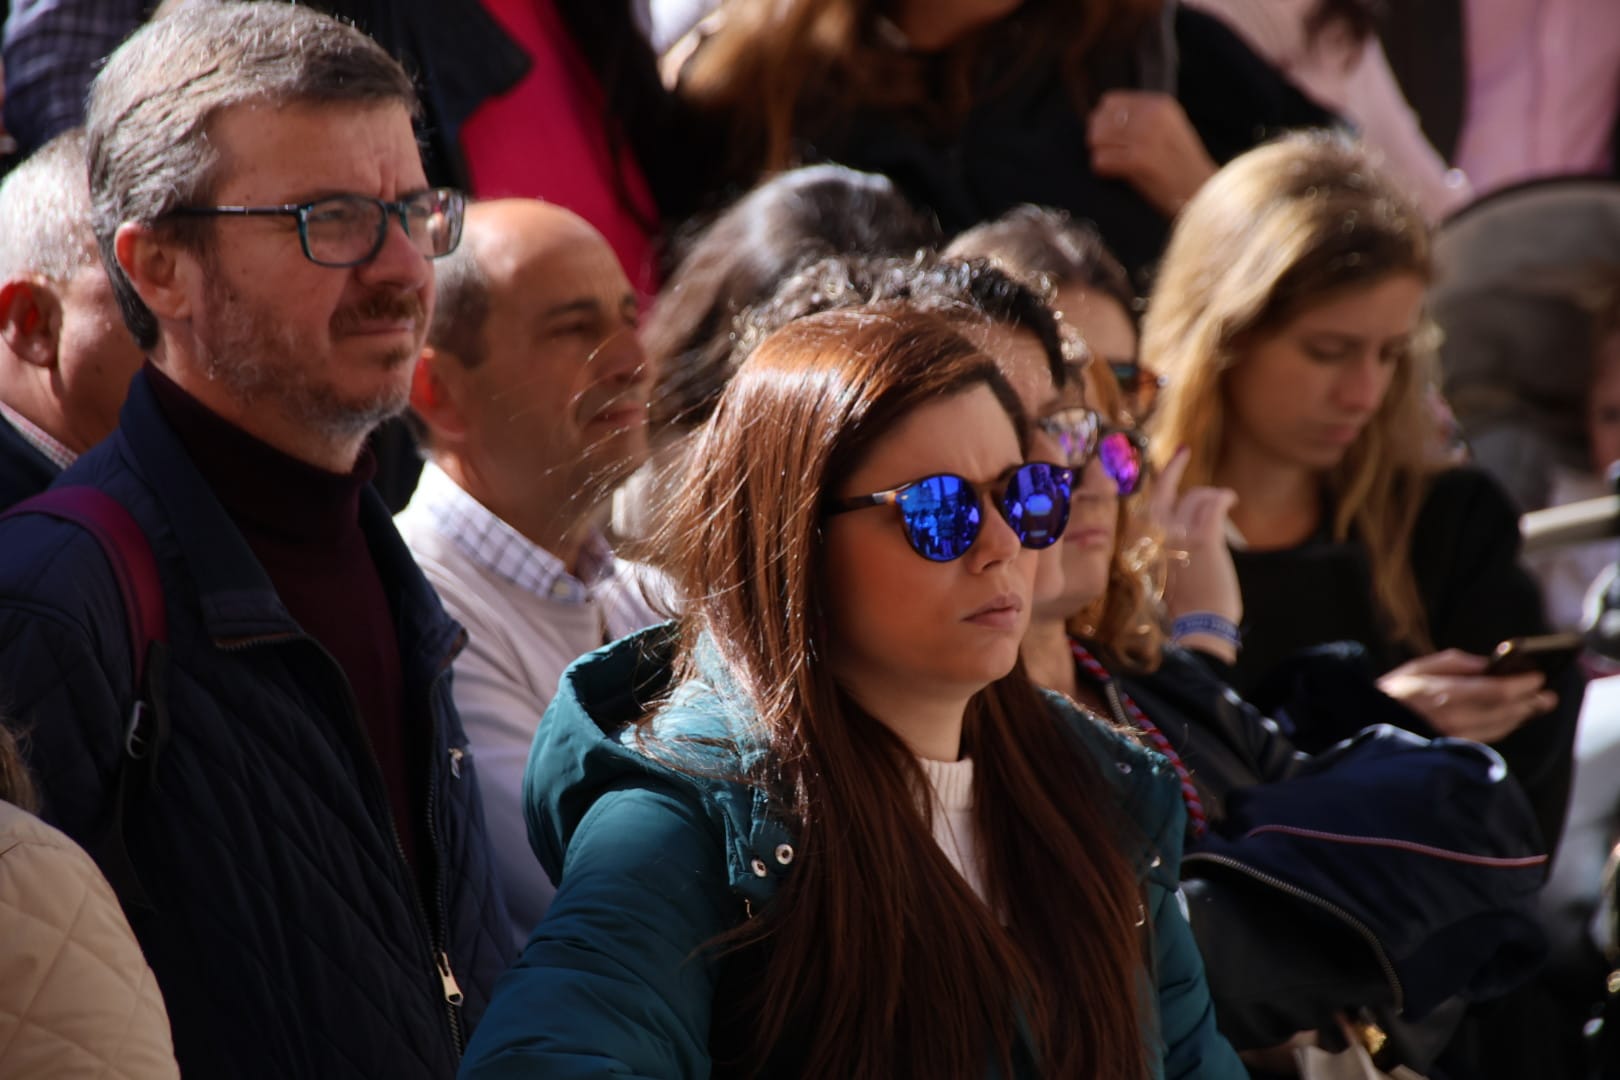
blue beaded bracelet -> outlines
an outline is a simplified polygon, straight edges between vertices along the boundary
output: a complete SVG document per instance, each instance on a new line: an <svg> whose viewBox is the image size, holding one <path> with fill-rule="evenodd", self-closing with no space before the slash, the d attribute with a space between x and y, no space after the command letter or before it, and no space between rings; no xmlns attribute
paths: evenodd
<svg viewBox="0 0 1620 1080"><path fill-rule="evenodd" d="M1192 634L1204 634L1221 639L1235 647L1241 647L1241 639L1238 627L1233 621L1221 615L1211 612L1191 612L1175 618L1172 625L1172 638L1178 641Z"/></svg>

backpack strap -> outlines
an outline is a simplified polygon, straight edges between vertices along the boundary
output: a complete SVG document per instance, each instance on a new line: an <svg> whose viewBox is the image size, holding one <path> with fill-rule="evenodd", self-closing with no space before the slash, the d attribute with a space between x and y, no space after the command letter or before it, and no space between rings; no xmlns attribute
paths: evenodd
<svg viewBox="0 0 1620 1080"><path fill-rule="evenodd" d="M126 906L153 907L131 863L124 837L125 811L137 794L154 784L158 758L170 732L167 699L168 659L166 609L157 565L145 532L123 504L97 488L76 485L53 488L0 513L0 519L29 514L40 514L77 525L95 537L112 571L121 595L131 656L134 700L125 726L111 803L104 826L84 844Z"/></svg>

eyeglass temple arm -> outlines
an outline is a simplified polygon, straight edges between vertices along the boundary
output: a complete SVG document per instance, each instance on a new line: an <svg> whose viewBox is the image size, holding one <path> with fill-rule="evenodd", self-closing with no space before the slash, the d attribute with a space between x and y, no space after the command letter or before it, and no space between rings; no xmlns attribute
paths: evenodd
<svg viewBox="0 0 1620 1080"><path fill-rule="evenodd" d="M879 506L893 503L901 488L887 491L845 498L829 498L826 503L825 514L829 516L873 506Z"/></svg>

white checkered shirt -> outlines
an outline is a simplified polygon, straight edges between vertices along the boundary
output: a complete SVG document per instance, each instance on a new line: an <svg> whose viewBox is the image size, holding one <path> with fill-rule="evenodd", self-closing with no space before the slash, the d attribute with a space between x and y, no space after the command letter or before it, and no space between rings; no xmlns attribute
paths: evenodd
<svg viewBox="0 0 1620 1080"><path fill-rule="evenodd" d="M0 401L0 417L16 430L19 435L58 468L64 470L76 460L77 454L11 407Z"/></svg>
<svg viewBox="0 0 1620 1080"><path fill-rule="evenodd" d="M425 499L425 508L436 530L451 540L467 557L517 587L538 596L565 604L584 605L590 598L590 586L610 576L615 562L608 544L600 534L593 533L580 552L579 576L570 575L561 560L518 532L431 465L424 472L418 496Z"/></svg>

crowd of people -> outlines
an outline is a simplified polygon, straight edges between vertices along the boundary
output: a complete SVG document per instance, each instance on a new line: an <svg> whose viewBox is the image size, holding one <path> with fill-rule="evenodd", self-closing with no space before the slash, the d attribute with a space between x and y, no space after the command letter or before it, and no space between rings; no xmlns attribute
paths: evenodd
<svg viewBox="0 0 1620 1080"><path fill-rule="evenodd" d="M1620 983L1586 924L1614 902L1589 870L1619 837L1620 795L1594 765L1562 855L1590 664L1551 648L1512 668L1491 654L1553 629L1503 483L1467 463L1442 393L1437 222L1482 194L1532 174L1613 172L1620 119L1620 36L1603 1L1565 67L1586 72L1580 138L1539 138L1517 174L1506 168L1518 64L1540 74L1575 16L1548 18L1517 54L1477 3L1422 1L1431 28L1467 9L1457 88L1413 78L1401 15L1368 0L754 0L643 4L572 0L334 3L12 0L5 24L6 125L20 147L0 185L0 1075L518 1077L1527 1078L1620 1076ZM1613 459L1620 253L1591 327L1590 473Z"/></svg>

